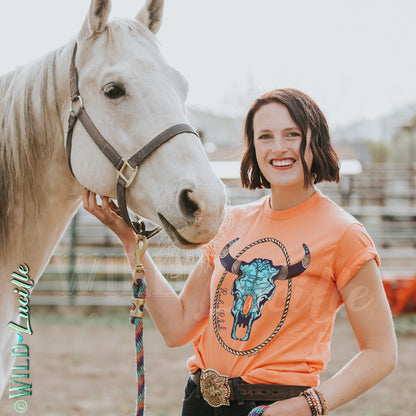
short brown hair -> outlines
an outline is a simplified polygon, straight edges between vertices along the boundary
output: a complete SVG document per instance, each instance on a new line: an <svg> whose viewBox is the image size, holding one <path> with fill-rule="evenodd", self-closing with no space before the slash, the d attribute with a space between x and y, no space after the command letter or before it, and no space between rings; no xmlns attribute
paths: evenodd
<svg viewBox="0 0 416 416"><path fill-rule="evenodd" d="M254 115L263 106L270 103L276 103L284 105L288 110L291 117L302 133L302 139L300 147L300 152L304 175L304 187L324 181L339 182L339 159L332 145L326 119L322 112L314 101L307 95L295 89L277 89L263 95L255 101L246 116L244 134L246 145L246 149L241 162L240 174L243 187L250 189L265 188L270 188L270 184L262 173L258 165L255 153L253 123ZM307 142L306 141L308 129L311 133L310 145L313 156L313 162L309 172L304 157Z"/></svg>

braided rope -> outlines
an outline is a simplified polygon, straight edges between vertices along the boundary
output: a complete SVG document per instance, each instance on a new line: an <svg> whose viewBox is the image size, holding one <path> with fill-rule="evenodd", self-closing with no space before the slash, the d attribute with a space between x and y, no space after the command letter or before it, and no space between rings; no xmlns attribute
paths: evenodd
<svg viewBox="0 0 416 416"><path fill-rule="evenodd" d="M144 412L144 398L145 394L144 371L144 359L143 336L143 319L140 317L131 317L130 320L133 325L134 323L134 336L136 348L136 361L137 383L137 395L136 416L143 416ZM138 278L133 282L133 298L143 298L146 296L146 280Z"/></svg>
<svg viewBox="0 0 416 416"><path fill-rule="evenodd" d="M137 393L136 416L144 416L145 400L145 378L143 332L143 322L144 302L146 295L146 290L147 284L145 278L145 272L141 263L141 259L147 248L147 238L141 235L136 235L136 249L135 253L136 261L135 271L133 273L133 281L132 290L133 294L132 303L132 308L130 312L130 320L135 329L135 345L136 363L137 385Z"/></svg>
<svg viewBox="0 0 416 416"><path fill-rule="evenodd" d="M137 395L136 416L144 416L145 389L144 358L143 335L143 321L141 317L131 317L131 323L134 324L135 330L135 345L136 361L137 383ZM136 278L133 284L133 298L144 298L146 294L146 281L141 278Z"/></svg>
<svg viewBox="0 0 416 416"><path fill-rule="evenodd" d="M256 407L249 412L248 416L259 416L263 414L269 407L270 406L261 405L257 407Z"/></svg>

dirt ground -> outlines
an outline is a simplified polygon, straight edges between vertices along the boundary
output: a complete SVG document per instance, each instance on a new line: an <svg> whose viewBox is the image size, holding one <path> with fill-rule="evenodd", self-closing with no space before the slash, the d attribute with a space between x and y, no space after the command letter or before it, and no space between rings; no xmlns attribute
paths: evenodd
<svg viewBox="0 0 416 416"><path fill-rule="evenodd" d="M128 320L128 311L120 310L102 313L90 311L75 314L69 310L51 311L37 310L34 306L32 322L34 335L24 335L24 341L30 348L30 381L33 387L33 395L24 397L27 404L26 415L35 416L133 416L135 411L136 389L133 337L133 329ZM409 317L406 322L411 322L411 331L406 330L406 323L399 321L400 326L404 325L398 337L399 351L399 364L394 373L361 397L330 414L336 416L415 416L416 409L416 317ZM180 415L182 395L187 376L185 363L191 352L190 345L174 349L166 348L159 334L150 321L145 321L145 354L147 390L146 397L146 416ZM323 381L344 365L357 350L356 344L345 315L341 310L336 322L330 363L322 376ZM14 407L18 399L9 399L7 390L0 402L0 416L14 416L19 414Z"/></svg>

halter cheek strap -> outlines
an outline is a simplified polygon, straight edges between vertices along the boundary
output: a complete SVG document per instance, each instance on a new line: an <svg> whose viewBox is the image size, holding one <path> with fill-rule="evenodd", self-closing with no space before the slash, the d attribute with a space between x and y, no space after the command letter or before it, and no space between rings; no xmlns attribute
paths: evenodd
<svg viewBox="0 0 416 416"><path fill-rule="evenodd" d="M141 149L128 159L121 157L111 144L103 137L90 118L83 105L83 101L79 92L78 81L78 74L75 63L77 48L77 44L75 44L70 65L70 83L71 105L66 142L66 150L68 163L71 173L75 177L72 169L71 160L71 155L73 131L77 120L81 122L87 132L97 146L113 165L117 171L117 198L121 216L130 227L138 234L144 235L149 238L158 232L160 227L146 232L143 220L136 215L134 222L131 220L127 210L126 199L126 189L131 185L135 178L140 164L159 147L177 135L184 133L191 133L198 137L197 133L189 124L177 124L167 129L154 138Z"/></svg>

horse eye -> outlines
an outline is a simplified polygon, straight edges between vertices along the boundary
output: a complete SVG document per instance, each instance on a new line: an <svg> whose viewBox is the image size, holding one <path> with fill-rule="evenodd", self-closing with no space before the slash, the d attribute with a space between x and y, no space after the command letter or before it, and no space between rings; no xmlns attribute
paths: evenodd
<svg viewBox="0 0 416 416"><path fill-rule="evenodd" d="M104 95L111 99L115 99L125 95L126 92L123 86L113 83L109 83L103 87L103 91Z"/></svg>

